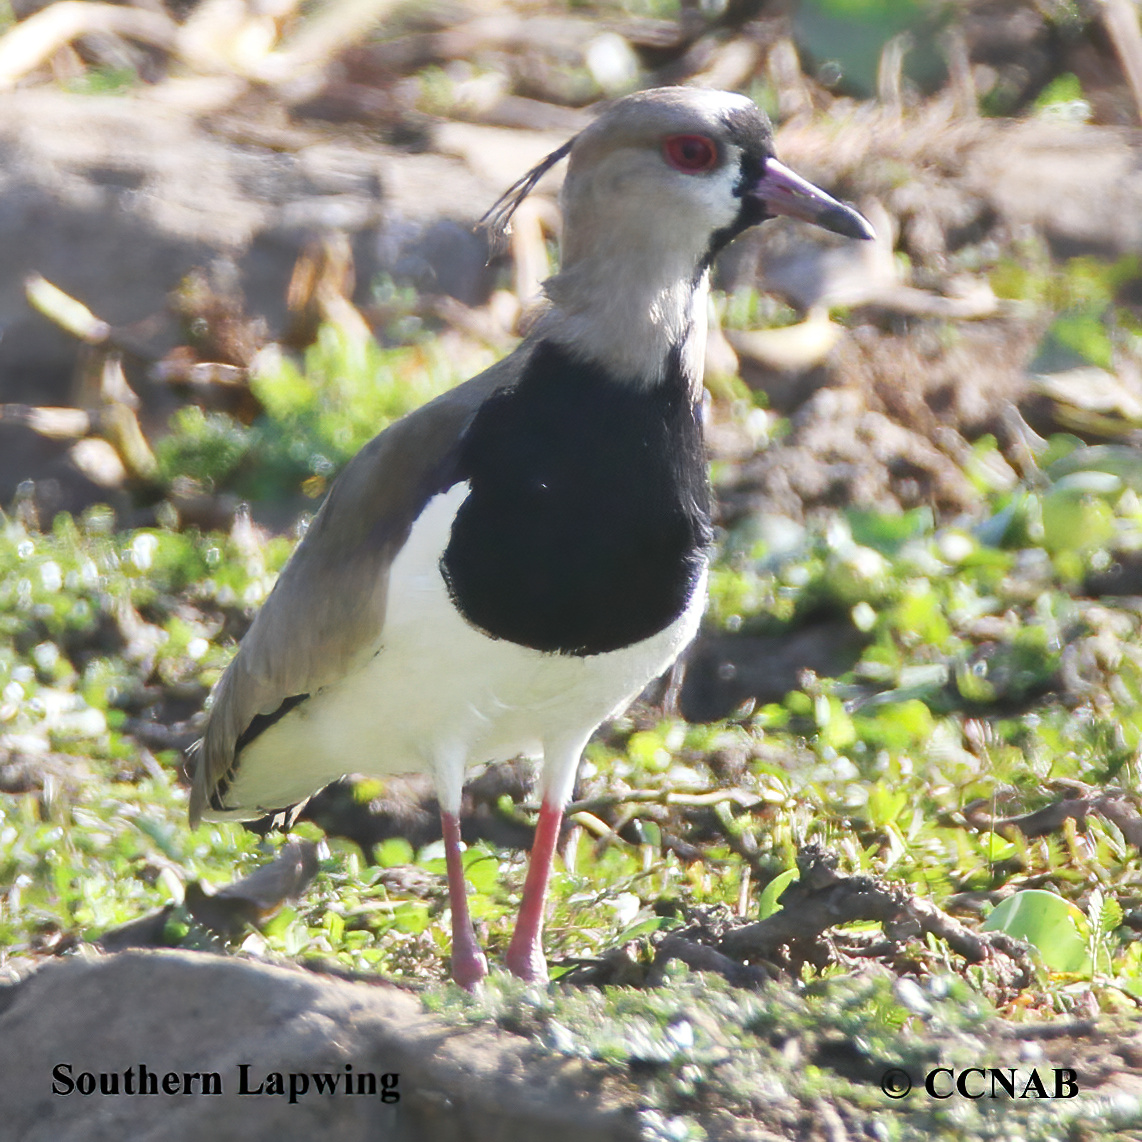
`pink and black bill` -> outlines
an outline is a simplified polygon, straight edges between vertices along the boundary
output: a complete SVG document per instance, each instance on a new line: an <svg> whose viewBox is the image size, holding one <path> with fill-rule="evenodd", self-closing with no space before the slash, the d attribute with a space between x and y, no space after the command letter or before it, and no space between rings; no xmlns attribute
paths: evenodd
<svg viewBox="0 0 1142 1142"><path fill-rule="evenodd" d="M767 217L786 216L813 224L848 238L869 240L876 236L871 224L858 211L834 198L796 173L773 157L767 157L762 175L745 193L759 203Z"/></svg>

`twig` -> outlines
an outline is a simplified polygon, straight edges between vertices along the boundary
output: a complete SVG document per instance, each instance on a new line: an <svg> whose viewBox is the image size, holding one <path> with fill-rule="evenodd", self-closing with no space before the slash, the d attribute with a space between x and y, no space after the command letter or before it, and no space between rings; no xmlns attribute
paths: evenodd
<svg viewBox="0 0 1142 1142"><path fill-rule="evenodd" d="M1112 822L1123 834L1125 839L1137 848L1142 848L1142 818L1135 807L1120 793L1112 791L1095 795L1080 797L1068 797L1035 811L1018 816L994 819L991 828L998 833L1015 827L1028 838L1035 838L1061 830L1068 819L1073 819L1078 827L1082 829L1089 815L1098 815Z"/></svg>
<svg viewBox="0 0 1142 1142"><path fill-rule="evenodd" d="M143 9L82 0L60 0L17 24L0 38L0 89L9 88L47 62L57 52L79 37L94 34L119 36L140 41L166 51L174 51L178 37L178 26L164 13Z"/></svg>
<svg viewBox="0 0 1142 1142"><path fill-rule="evenodd" d="M1001 932L975 933L922 898L914 896L903 886L887 885L870 876L841 876L835 872L835 862L817 846L807 846L797 857L801 880L790 886L782 896L783 909L764 920L726 931L718 943L718 950L731 957L742 959L774 959L785 944L814 942L829 928L859 920L874 920L885 926L886 936L894 942L928 933L946 941L951 949L970 963L978 963L1000 954L1024 971L1027 957L1023 945Z"/></svg>
<svg viewBox="0 0 1142 1142"><path fill-rule="evenodd" d="M267 54L256 67L257 78L270 83L286 83L296 80L301 74L323 68L348 45L362 40L383 17L396 6L395 0L338 0L321 6L278 49Z"/></svg>
<svg viewBox="0 0 1142 1142"><path fill-rule="evenodd" d="M746 965L723 954L717 950L673 934L667 934L658 944L652 972L660 971L669 960L679 960L695 971L712 971L724 976L731 985L737 987L755 987L767 982L773 977L762 968L754 965Z"/></svg>
<svg viewBox="0 0 1142 1142"><path fill-rule="evenodd" d="M691 807L705 807L729 801L735 802L744 808L752 808L764 800L755 794L739 789L724 789L696 792L644 789L604 795L571 803L567 809L567 813L587 812L591 813L625 804L648 804L675 805Z"/></svg>
<svg viewBox="0 0 1142 1142"><path fill-rule="evenodd" d="M67 294L37 273L32 273L24 281L25 296L30 306L70 334L90 345L97 346L107 342L111 333L111 326L105 321L96 317L83 303ZM3 41L0 41L1 53Z"/></svg>
<svg viewBox="0 0 1142 1142"><path fill-rule="evenodd" d="M598 838L616 842L625 847L632 848L632 846L617 834L615 830L609 825L590 812L578 810L568 812L567 819L582 827L594 836Z"/></svg>
<svg viewBox="0 0 1142 1142"><path fill-rule="evenodd" d="M913 37L906 32L894 36L885 43L880 56L877 75L877 93L879 102L894 116L898 118L903 116L903 66L905 57L914 45Z"/></svg>
<svg viewBox="0 0 1142 1142"><path fill-rule="evenodd" d="M75 408L47 406L31 406L20 404L0 404L0 422L26 426L38 434L49 439L64 440L78 440L88 436L92 430L92 417L86 410Z"/></svg>

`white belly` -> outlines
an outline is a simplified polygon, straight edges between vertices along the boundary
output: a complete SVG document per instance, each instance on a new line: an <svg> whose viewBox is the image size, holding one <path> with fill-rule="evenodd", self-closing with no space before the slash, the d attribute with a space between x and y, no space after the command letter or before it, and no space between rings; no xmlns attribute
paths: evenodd
<svg viewBox="0 0 1142 1142"><path fill-rule="evenodd" d="M602 721L625 708L647 683L663 671L695 635L705 600L705 572L683 614L663 631L631 647L587 657L542 652L488 636L465 622L452 603L439 568L454 516L469 492L464 482L431 499L391 567L384 630L375 653L362 667L312 696L257 737L242 754L227 800L233 804L276 809L296 802L345 773L381 775L421 771L434 773L443 808L458 810L465 766L523 756L572 759L568 787L582 746Z"/></svg>

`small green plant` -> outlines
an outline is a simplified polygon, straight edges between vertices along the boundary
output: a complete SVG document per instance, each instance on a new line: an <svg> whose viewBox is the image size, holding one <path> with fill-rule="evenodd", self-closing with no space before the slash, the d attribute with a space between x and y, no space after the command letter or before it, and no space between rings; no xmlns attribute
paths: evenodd
<svg viewBox="0 0 1142 1142"><path fill-rule="evenodd" d="M1080 79L1072 73L1065 73L1054 78L1047 84L1034 101L1034 110L1040 117L1061 119L1071 122L1088 122L1091 116L1091 106L1089 101L1085 98Z"/></svg>
<svg viewBox="0 0 1142 1142"><path fill-rule="evenodd" d="M1093 962L1090 952L1092 947L1091 932L1087 919L1079 909L1053 892L1029 889L1017 893L1000 903L982 926L984 931L1001 931L1026 941L1034 946L1048 968L1052 971L1089 976Z"/></svg>
<svg viewBox="0 0 1142 1142"><path fill-rule="evenodd" d="M316 495L343 464L389 423L455 384L462 376L455 363L447 358L437 342L386 349L371 340L356 342L337 326L324 326L300 366L284 356L263 359L250 384L266 413L253 427L253 442L258 465L242 488L249 495L264 495L274 488L315 480L308 490Z"/></svg>
<svg viewBox="0 0 1142 1142"><path fill-rule="evenodd" d="M85 95L115 95L127 93L140 83L139 75L133 67L98 66L100 67L89 67L78 77L67 84L68 90L76 94Z"/></svg>
<svg viewBox="0 0 1142 1142"><path fill-rule="evenodd" d="M372 438L394 420L457 383L468 371L491 364L490 356L475 355L458 362L446 356L438 341L421 338L389 349L370 339L358 341L339 326L325 325L299 362L280 352L268 349L259 357L250 379L251 390L265 411L248 427L229 414L187 406L173 415L167 435L156 444L160 481L169 488L178 480L191 479L208 490L230 489L250 499L269 500L301 491L314 498L320 497L340 468Z"/></svg>
<svg viewBox="0 0 1142 1142"><path fill-rule="evenodd" d="M158 442L155 450L159 468L159 478L169 487L178 479L192 479L210 491L223 485L250 453L252 445L251 432L233 417L222 413L206 413L196 405L182 407L171 419L170 434Z"/></svg>
<svg viewBox="0 0 1142 1142"><path fill-rule="evenodd" d="M1123 921L1124 915L1122 907L1113 897L1107 896L1101 888L1097 887L1090 894L1087 909L1087 931L1088 937L1087 954L1094 975L1111 974L1116 951L1113 938Z"/></svg>

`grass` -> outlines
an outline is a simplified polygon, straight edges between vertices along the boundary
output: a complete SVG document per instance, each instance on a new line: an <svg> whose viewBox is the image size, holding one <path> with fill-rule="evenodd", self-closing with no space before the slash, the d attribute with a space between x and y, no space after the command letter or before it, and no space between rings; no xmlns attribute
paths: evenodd
<svg viewBox="0 0 1142 1142"><path fill-rule="evenodd" d="M1089 584L1142 549L1142 463L1133 451L1057 435L1013 488L989 438L977 442L969 469L981 503L972 517L937 522L925 508L898 516L851 510L803 528L777 553L744 528L721 536L706 625L725 632L781 634L823 616L846 617L866 640L856 665L836 679L807 675L778 702L740 707L727 721L698 726L639 707L593 741L582 767L582 798L613 797L601 832L584 816L554 883L545 944L553 962L589 959L623 946L634 963L650 963L656 933L681 924L691 909L772 911L801 846L817 840L838 856L843 873L884 876L981 925L1004 898L1039 889L1069 907L1038 916L1044 949L1063 931L1082 945L1068 971L1042 961L1032 986L1015 996L933 939L898 973L833 966L751 994L674 966L661 990L528 988L497 974L477 999L443 983L449 941L440 846L386 840L371 865L353 844L299 827L320 844L320 872L306 894L229 944L254 955L325 959L421 987L427 1006L458 1022L492 1020L555 1051L621 1069L639 1089L647 1137L700 1138L709 1113L770 1117L795 1129L799 1111L826 1097L857 1121L885 1107L878 1076L889 1066L1013 1065L1010 1044L994 1029L1088 1014L1124 1020L1142 1003L1142 956L1135 934L1142 873L1138 852L1112 820L1097 814L1034 839L991 820L1028 813L1085 789L1136 790L1142 731L1142 608L1133 597L1096 597ZM185 721L201 704L287 556L291 541L153 527L117 533L105 508L36 531L17 508L0 522L0 759L8 793L0 801L0 963L56 953L163 907L167 943L223 947L190 923L183 901L191 883L223 884L266 862L280 844L226 825L188 829L180 757L154 728ZM376 428L457 379L433 342L355 349L327 331L302 365L265 364L253 383L266 414L252 425L186 408L157 450L161 472L244 493L315 491ZM955 1101L887 1119L882 1136L1081 1137L1095 1114L1110 1124L1140 1121L1137 1103L1083 1100L1018 1106L1000 1123ZM493 960L502 960L523 881L522 854L479 842L465 856L476 924ZM1011 292L1041 288L1006 267ZM411 865L430 875L415 886L395 873ZM497 808L506 818L531 812L507 799ZM1083 295L1107 312L1114 295ZM739 316L756 306L749 298L729 306Z"/></svg>
<svg viewBox="0 0 1142 1142"><path fill-rule="evenodd" d="M964 1103L930 1098L918 1113L908 1114L887 1100L880 1083L900 1069L919 1086L936 1064L959 1071L970 1067L1012 1069L1011 1045L996 1043L992 1031L994 1012L965 981L940 976L919 984L880 977L845 977L748 993L733 990L718 978L677 967L658 991L529 988L508 976L495 973L479 997L437 987L424 997L428 1006L454 1022L480 1023L491 1019L561 1055L596 1061L636 1076L648 1107L641 1114L646 1139L701 1139L707 1136L697 1119L718 1122L718 1114L744 1120L756 1117L789 1138L805 1131L804 1109L826 1099L844 1122L857 1126L877 1122L875 1137L896 1140L930 1136L954 1138L1079 1137L1096 1128L1112 1130L1137 1124L1129 1107L1109 1097L1069 1101L1003 1100L1000 1113L964 1111ZM1042 1057L1038 1068L1053 1093L1053 1067ZM943 1074L933 1086L942 1094Z"/></svg>

